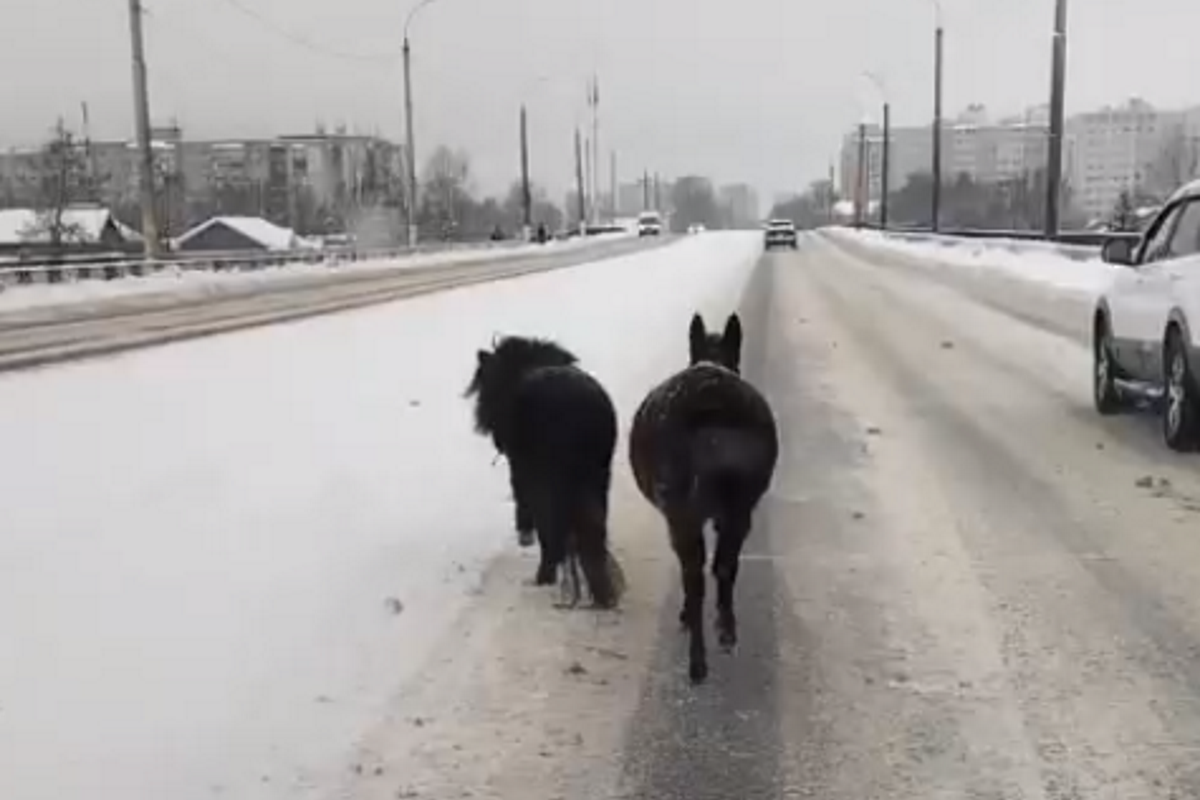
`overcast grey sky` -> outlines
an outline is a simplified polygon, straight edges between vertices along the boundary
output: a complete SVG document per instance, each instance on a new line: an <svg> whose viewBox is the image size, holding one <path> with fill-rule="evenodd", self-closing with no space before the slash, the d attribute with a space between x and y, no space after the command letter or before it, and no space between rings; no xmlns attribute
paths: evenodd
<svg viewBox="0 0 1200 800"><path fill-rule="evenodd" d="M875 100L860 74L865 68L884 75L898 124L925 123L931 114L933 2L923 0L439 0L420 14L413 29L418 154L441 142L469 151L478 189L499 192L517 173L516 118L522 98L530 104L533 176L560 197L571 177L571 126L586 113L584 79L594 69L601 77L601 148L616 148L622 177L631 178L644 167L670 175L699 172L719 181L749 180L765 195L798 188L825 173L845 132ZM191 137L219 137L311 131L317 119L401 138L403 123L399 46L402 22L413 0L146 0L152 107L156 123L176 117ZM94 136L128 136L132 126L125 0L0 0L0 144L36 144L60 113L76 123L81 100L89 102ZM1200 25L1198 0L1071 0L1067 104L1069 113L1139 95L1162 107L1199 103L1197 35ZM994 113L1016 112L1049 96L1049 40L1054 0L942 0L947 32L946 113L977 101ZM278 30L327 50L367 57L363 59L336 58L293 42ZM268 27L238 9L239 4L269 19Z"/></svg>

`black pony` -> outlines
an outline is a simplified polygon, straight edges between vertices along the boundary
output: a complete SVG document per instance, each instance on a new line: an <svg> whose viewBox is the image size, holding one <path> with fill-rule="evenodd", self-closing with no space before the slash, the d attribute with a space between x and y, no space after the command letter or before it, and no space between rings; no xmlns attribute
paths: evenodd
<svg viewBox="0 0 1200 800"><path fill-rule="evenodd" d="M690 366L653 389L636 412L630 436L630 460L640 492L666 517L672 545L682 569L684 600L680 620L690 635L689 676L694 683L703 682L708 672L703 626L706 551L703 526L711 519L717 533L712 570L717 583L717 624L720 646L730 651L737 642L733 595L742 547L751 529L752 513L770 485L778 455L778 435L773 413L764 397L740 376L741 324L736 314L729 317L723 335L708 334L698 313L690 323Z"/></svg>
<svg viewBox="0 0 1200 800"><path fill-rule="evenodd" d="M617 420L613 403L599 382L577 366L576 356L550 340L510 336L477 353L477 367L465 396L475 398L476 431L491 436L498 452L508 458L518 534L523 545L531 545L535 529L541 546L541 560L534 581L539 585L554 585L560 565L567 561L571 583L571 605L577 604L581 595L575 563L581 565L594 605L605 608L615 606L622 583L619 569L609 553L607 543L608 498L611 481L611 466L617 435Z"/></svg>

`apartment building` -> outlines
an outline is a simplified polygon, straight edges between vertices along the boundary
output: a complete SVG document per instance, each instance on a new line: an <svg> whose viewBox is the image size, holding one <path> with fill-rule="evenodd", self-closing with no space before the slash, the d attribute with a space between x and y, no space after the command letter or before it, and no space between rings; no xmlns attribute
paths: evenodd
<svg viewBox="0 0 1200 800"><path fill-rule="evenodd" d="M403 195L404 160L402 147L378 137L350 134L343 131L237 140L187 140L177 125L152 131L160 225L168 233L177 233L213 214L240 214L260 216L287 227L304 228L321 226L321 215L335 215L343 219L358 206L397 205ZM137 207L140 167L136 144L124 141L81 142L88 169L97 184L97 201L117 210ZM0 201L9 206L36 205L40 150L28 149L0 152Z"/></svg>
<svg viewBox="0 0 1200 800"><path fill-rule="evenodd" d="M1108 107L1072 117L1065 126L1069 139L1073 141L1078 155L1071 176L1074 198L1077 205L1091 217L1101 217L1111 212L1122 192L1139 193L1161 198L1200 173L1200 108L1177 110L1160 110L1143 100L1134 98L1119 106Z"/></svg>
<svg viewBox="0 0 1200 800"><path fill-rule="evenodd" d="M1075 115L1065 120L1063 174L1068 182L1071 203L1090 218L1101 218L1110 213L1123 190L1161 197L1189 179L1200 176L1200 107L1164 112L1135 97L1124 104ZM1048 155L1048 109L1042 105L1017 116L991 121L982 105L973 105L943 127L943 181L950 182L963 173L976 182L997 183L1032 174L1046 166ZM893 128L890 156L889 181L897 190L912 172L931 173L932 129L928 126ZM840 186L843 197L853 198L858 184L858 130L846 134L841 153ZM868 127L867 180L870 199L880 198L882 136L877 126Z"/></svg>

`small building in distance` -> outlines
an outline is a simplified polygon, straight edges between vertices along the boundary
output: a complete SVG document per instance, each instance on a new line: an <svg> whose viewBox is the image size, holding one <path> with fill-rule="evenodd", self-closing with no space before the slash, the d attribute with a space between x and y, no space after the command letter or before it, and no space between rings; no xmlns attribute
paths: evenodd
<svg viewBox="0 0 1200 800"><path fill-rule="evenodd" d="M119 221L109 209L100 206L82 205L63 208L57 221L55 211L20 208L0 210L0 252L7 254L44 255L56 250L60 253L124 252L139 248L143 239L137 231ZM53 228L58 225L58 247L54 243Z"/></svg>
<svg viewBox="0 0 1200 800"><path fill-rule="evenodd" d="M279 226L265 219L257 217L231 216L223 216L212 218L188 231L175 240L174 249L180 252L289 251L315 246L306 239L297 236L293 230Z"/></svg>

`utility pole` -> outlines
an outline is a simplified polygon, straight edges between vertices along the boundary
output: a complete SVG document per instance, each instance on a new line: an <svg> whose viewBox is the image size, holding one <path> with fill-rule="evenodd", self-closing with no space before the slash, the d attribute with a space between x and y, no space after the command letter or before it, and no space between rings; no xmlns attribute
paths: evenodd
<svg viewBox="0 0 1200 800"><path fill-rule="evenodd" d="M855 177L856 192L855 207L855 223L856 227L862 228L865 219L864 202L869 203L867 165L867 127L865 121L859 124L859 139L857 173Z"/></svg>
<svg viewBox="0 0 1200 800"><path fill-rule="evenodd" d="M1044 233L1047 238L1056 238L1059 230L1060 206L1060 189L1062 181L1065 88L1067 0L1056 0L1054 26L1052 65L1052 81L1050 103L1050 122L1046 179L1046 200Z"/></svg>
<svg viewBox="0 0 1200 800"><path fill-rule="evenodd" d="M600 155L599 142L599 117L598 113L599 101L598 77L594 75L589 97L592 114L592 126L590 171L591 185L591 201L593 222L598 222L599 216L598 200L599 190L599 159Z"/></svg>
<svg viewBox="0 0 1200 800"><path fill-rule="evenodd" d="M835 180L835 166L831 163L828 170L828 188L826 194L826 202L827 220L828 224L832 225L834 220L834 202L835 192L834 188Z"/></svg>
<svg viewBox="0 0 1200 800"><path fill-rule="evenodd" d="M148 90L144 49L141 0L129 0L129 9L136 134L139 153L139 182L143 240L146 260L158 258L160 250L159 234L156 216L155 197L155 163L152 148Z"/></svg>
<svg viewBox="0 0 1200 800"><path fill-rule="evenodd" d="M587 207L585 219L590 225L593 219L594 203L593 169L592 156L592 145L589 137L585 135L583 138L583 156L585 191L585 196Z"/></svg>
<svg viewBox="0 0 1200 800"><path fill-rule="evenodd" d="M527 131L526 109L523 104L520 109L520 154L522 189L523 227L523 236L526 242L532 239L532 201L529 174L529 161Z"/></svg>
<svg viewBox="0 0 1200 800"><path fill-rule="evenodd" d="M660 180L657 171L654 176L653 194L654 204L654 210L661 214L662 210L661 206L660 187Z"/></svg>
<svg viewBox="0 0 1200 800"><path fill-rule="evenodd" d="M610 218L615 220L618 215L618 201L617 196L618 192L617 169L617 152L614 150L610 152L610 200L609 204Z"/></svg>
<svg viewBox="0 0 1200 800"><path fill-rule="evenodd" d="M641 183L642 183L643 193L643 211L650 210L650 188L651 184L648 170L645 170Z"/></svg>
<svg viewBox="0 0 1200 800"><path fill-rule="evenodd" d="M576 174L580 236L585 235L586 227L586 209L584 179L582 145L580 131L576 127L574 136L575 148Z"/></svg>
<svg viewBox="0 0 1200 800"><path fill-rule="evenodd" d="M890 123L890 103L884 101L883 106L881 168L881 191L879 221L881 229L886 229L888 222L889 180Z"/></svg>
<svg viewBox="0 0 1200 800"><path fill-rule="evenodd" d="M405 101L406 131L406 160L408 184L408 222L407 245L411 248L417 246L419 233L418 222L418 197L415 154L413 114L413 105L410 70L410 46L407 31L404 36L402 53Z"/></svg>
<svg viewBox="0 0 1200 800"><path fill-rule="evenodd" d="M942 179L942 120L944 32L939 10L935 36L934 120L933 124L932 161L933 182L932 193L932 215L931 226L934 233L940 229L940 214Z"/></svg>

